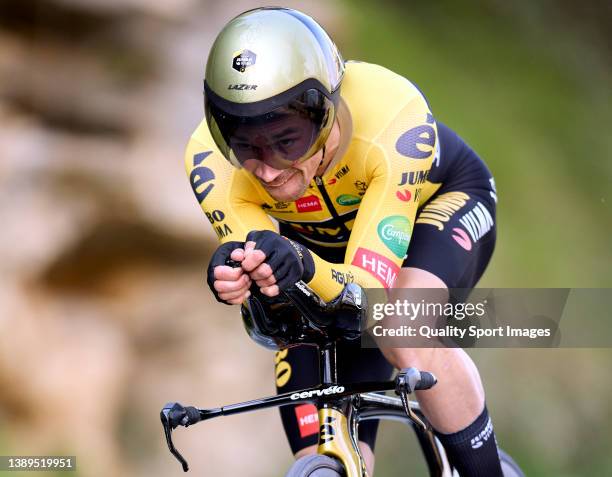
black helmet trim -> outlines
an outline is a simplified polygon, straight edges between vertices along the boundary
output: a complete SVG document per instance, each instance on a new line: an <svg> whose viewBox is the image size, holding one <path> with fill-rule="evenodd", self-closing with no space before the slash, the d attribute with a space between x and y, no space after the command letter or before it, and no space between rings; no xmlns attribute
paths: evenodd
<svg viewBox="0 0 612 477"><path fill-rule="evenodd" d="M338 88L330 94L322 84L321 82L313 78L309 78L295 86L281 93L270 98L254 102L246 103L238 103L230 101L218 95L210 88L205 79L204 84L204 90L205 100L210 102L218 109L234 116L240 116L245 117L262 115L287 104L304 92L310 89L315 89L325 96L337 107L340 88Z"/></svg>

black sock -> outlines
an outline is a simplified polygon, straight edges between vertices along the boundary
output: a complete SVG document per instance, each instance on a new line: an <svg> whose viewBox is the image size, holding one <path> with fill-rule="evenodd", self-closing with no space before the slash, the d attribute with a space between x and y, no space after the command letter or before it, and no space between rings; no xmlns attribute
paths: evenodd
<svg viewBox="0 0 612 477"><path fill-rule="evenodd" d="M458 470L461 477L503 477L493 426L485 404L484 410L476 420L466 428L453 434L443 434L436 431L436 435L446 450L450 464Z"/></svg>

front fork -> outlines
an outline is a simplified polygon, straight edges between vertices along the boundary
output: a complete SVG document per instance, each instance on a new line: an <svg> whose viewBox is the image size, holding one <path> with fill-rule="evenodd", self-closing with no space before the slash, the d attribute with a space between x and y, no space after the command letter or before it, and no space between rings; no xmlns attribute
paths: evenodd
<svg viewBox="0 0 612 477"><path fill-rule="evenodd" d="M359 447L357 437L357 425L356 420L351 414L353 407L351 406L350 399L346 399L344 403L342 403L343 411L335 408L329 405L326 405L318 410L319 423L320 427L317 453L333 457L340 461L344 467L346 472L346 477L369 477L362 454Z"/></svg>

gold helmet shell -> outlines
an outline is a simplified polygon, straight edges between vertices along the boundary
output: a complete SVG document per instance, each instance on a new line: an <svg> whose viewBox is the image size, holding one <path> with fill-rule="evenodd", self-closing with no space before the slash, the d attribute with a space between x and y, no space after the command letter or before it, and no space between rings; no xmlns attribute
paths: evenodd
<svg viewBox="0 0 612 477"><path fill-rule="evenodd" d="M267 119L281 117L279 111L292 115L299 111L302 118L311 118L314 122L314 128L306 133L311 136L307 149L305 139L299 151L286 152L275 150L277 159L272 162L283 167L293 162L303 160L317 152L324 144L331 129L337 108L340 86L344 72L344 62L336 46L320 25L307 15L292 9L272 7L264 7L245 12L231 20L218 35L211 49L207 63L204 85L206 116L209 128L218 147L225 157L238 167L244 162L231 141L238 127L249 125L253 132L253 123L264 124Z"/></svg>

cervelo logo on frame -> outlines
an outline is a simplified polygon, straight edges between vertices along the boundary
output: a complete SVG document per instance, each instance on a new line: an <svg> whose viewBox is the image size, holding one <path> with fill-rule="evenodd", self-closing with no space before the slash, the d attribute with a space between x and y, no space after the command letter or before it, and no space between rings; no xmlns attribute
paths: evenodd
<svg viewBox="0 0 612 477"><path fill-rule="evenodd" d="M410 222L406 217L399 215L385 217L378 225L377 229L379 237L387 247L390 250L399 258L404 258L407 250L410 238Z"/></svg>
<svg viewBox="0 0 612 477"><path fill-rule="evenodd" d="M356 251L352 264L367 271L372 275L386 288L391 288L396 279L400 269L400 267L386 257L370 250L360 247Z"/></svg>
<svg viewBox="0 0 612 477"><path fill-rule="evenodd" d="M328 395L339 394L345 391L345 388L342 386L333 385L328 387L324 389L307 391L298 392L291 394L290 399L293 400L303 399L310 398L316 396L321 397L319 396Z"/></svg>
<svg viewBox="0 0 612 477"><path fill-rule="evenodd" d="M322 208L320 200L317 196L313 195L303 197L295 201L297 209L297 211L301 213L306 212L320 211Z"/></svg>

